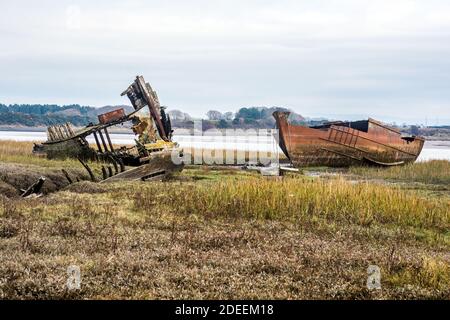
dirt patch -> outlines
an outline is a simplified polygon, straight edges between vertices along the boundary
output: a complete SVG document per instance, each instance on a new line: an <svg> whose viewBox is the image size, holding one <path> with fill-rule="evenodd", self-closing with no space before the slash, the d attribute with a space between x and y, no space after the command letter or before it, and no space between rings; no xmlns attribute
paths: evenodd
<svg viewBox="0 0 450 320"><path fill-rule="evenodd" d="M64 190L76 193L86 193L90 194L99 193L103 193L108 191L107 187L104 185L88 181L80 181L82 182L75 183L66 187Z"/></svg>
<svg viewBox="0 0 450 320"><path fill-rule="evenodd" d="M38 180L42 176L46 178L42 191L45 194L57 191L69 185L68 180L59 168L44 168L36 166L2 163L0 165L0 193L8 196L8 194L15 196L13 189L15 189L18 194L20 189L26 189ZM73 180L79 179L80 180L85 180L90 179L84 171L76 169L66 169Z"/></svg>
<svg viewBox="0 0 450 320"><path fill-rule="evenodd" d="M19 194L18 190L9 184L3 181L0 181L0 194L1 194L9 198L19 196Z"/></svg>

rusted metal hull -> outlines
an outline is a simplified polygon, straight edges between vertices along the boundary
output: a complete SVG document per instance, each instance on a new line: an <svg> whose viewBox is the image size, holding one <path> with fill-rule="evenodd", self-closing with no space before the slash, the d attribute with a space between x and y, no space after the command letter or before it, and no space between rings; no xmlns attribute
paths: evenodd
<svg viewBox="0 0 450 320"><path fill-rule="evenodd" d="M99 123L102 124L107 124L111 122L117 121L126 117L126 116L125 112L123 108L119 108L121 109L114 110L100 115L98 115Z"/></svg>
<svg viewBox="0 0 450 320"><path fill-rule="evenodd" d="M385 166L399 165L415 161L419 155L424 145L424 139L420 137L402 137L399 131L372 119L365 121L331 123L327 125L312 127L293 125L288 122L289 112L275 112L274 116L279 130L279 146L295 167L317 166L347 167L353 165L367 164Z"/></svg>

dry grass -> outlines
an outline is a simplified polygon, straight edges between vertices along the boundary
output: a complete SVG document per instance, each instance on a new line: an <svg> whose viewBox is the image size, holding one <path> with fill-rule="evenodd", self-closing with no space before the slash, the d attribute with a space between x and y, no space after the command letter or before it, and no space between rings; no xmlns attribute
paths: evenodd
<svg viewBox="0 0 450 320"><path fill-rule="evenodd" d="M170 183L158 185L158 191L143 183L128 183L102 186L96 193L59 192L38 200L1 201L0 210L0 298L34 299L123 298L168 299L176 298L201 299L221 298L226 299L248 298L253 299L312 299L449 298L449 246L442 241L432 244L418 240L414 231L400 225L388 228L375 223L369 226L350 223L319 222L314 215L294 222L288 221L281 214L271 219L255 219L251 216L225 217L212 214L214 210L193 213L179 212L162 200L166 194L160 187L169 187ZM366 288L367 268L371 264L379 265L382 271L382 291L371 291ZM70 291L66 287L67 267L74 264L81 267L81 290ZM173 188L180 187L180 182L171 182Z"/></svg>
<svg viewBox="0 0 450 320"><path fill-rule="evenodd" d="M450 200L449 196L433 197L387 185L373 184L368 182L354 183L339 178L329 179L288 176L281 180L262 178L255 173L201 167L186 170L168 182L155 183L133 182L109 184L77 183L38 199L7 198L0 194L0 299L102 299L106 298L183 299L240 299L410 299L433 298L450 299ZM374 264L381 268L381 290L367 290L367 266ZM81 270L81 290L67 290L67 268L77 264ZM59 167L33 167L24 149L17 148L15 156L24 157L27 169L52 170ZM18 165L10 162L1 167ZM8 160L8 151L2 151Z"/></svg>
<svg viewBox="0 0 450 320"><path fill-rule="evenodd" d="M434 288L437 290L447 290L450 286L450 265L448 261L431 257L424 257L420 264L402 269L395 273L389 275L387 279L392 285L400 287L406 286L410 288L420 288L427 287Z"/></svg>
<svg viewBox="0 0 450 320"><path fill-rule="evenodd" d="M61 169L65 169L74 181L78 178L80 180L88 180L90 179L86 171L77 159L61 159L49 160L44 157L36 156L32 152L34 142L0 141L0 191L3 190L3 194L10 196L14 196L13 189L26 189L41 176L45 176L47 180L44 185L43 189L44 193L53 192L67 186L68 182ZM101 167L102 163L92 162L87 162L98 179L102 178Z"/></svg>
<svg viewBox="0 0 450 320"><path fill-rule="evenodd" d="M210 183L187 185L180 185L175 188L167 184L161 185L157 183L146 186L143 193L137 194L137 207L156 209L151 204L155 202L154 195L159 190L168 190L158 201L172 211L182 214L194 214L203 213L211 216L258 219L277 219L295 221L309 220L314 218L366 225L374 223L392 224L424 228L432 228L445 231L450 229L450 199L446 198L438 199L428 199L415 194L407 193L395 187L371 184L366 182L353 184L341 179L327 181L299 178L286 178L282 180L273 180L257 178L251 179L237 179L233 181L227 180Z"/></svg>
<svg viewBox="0 0 450 320"><path fill-rule="evenodd" d="M350 173L368 178L385 179L394 181L415 182L419 182L429 184L435 184L450 185L450 161L444 160L432 160L434 161L420 162L388 168L355 167L350 169Z"/></svg>
<svg viewBox="0 0 450 320"><path fill-rule="evenodd" d="M63 167L68 168L79 168L80 164L78 160L70 158L62 159L54 159L50 160L42 156L37 156L32 153L34 142L0 141L0 162L12 163L16 163L24 165L36 165L41 167L52 168L59 168ZM98 169L96 163L88 163L96 169ZM118 148L118 145L114 145L113 144L114 148ZM92 145L91 146L96 149L96 146Z"/></svg>
<svg viewBox="0 0 450 320"><path fill-rule="evenodd" d="M49 160L44 157L38 157L32 154L32 151L34 142L27 142L5 141L0 141L0 162L15 163L30 165L35 165L43 167L47 167L51 168L64 166L67 167L77 167L80 165L76 159L54 160Z"/></svg>

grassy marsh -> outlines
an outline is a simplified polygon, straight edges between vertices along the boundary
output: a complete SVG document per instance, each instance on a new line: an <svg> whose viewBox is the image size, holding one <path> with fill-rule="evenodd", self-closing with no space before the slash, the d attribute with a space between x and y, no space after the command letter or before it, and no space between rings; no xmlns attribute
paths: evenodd
<svg viewBox="0 0 450 320"><path fill-rule="evenodd" d="M315 218L367 225L374 223L392 223L405 226L450 230L450 198L441 199L427 198L405 192L396 187L371 184L367 182L363 182L356 184L349 183L342 178L328 181L295 177L278 180L262 179L258 177L248 178L246 179L237 179L233 181L226 179L212 183L208 183L178 186L153 184L145 187L145 191L136 199L145 203L152 202L152 196L160 189L167 190L159 203L166 206L177 213L186 214L208 213L215 216L255 219L273 219L293 221L301 221ZM151 198L146 200L146 196Z"/></svg>
<svg viewBox="0 0 450 320"><path fill-rule="evenodd" d="M387 299L450 298L450 197L447 193L437 198L425 192L415 192L393 184L372 183L371 179L394 173L365 168L357 172L368 181L348 181L357 171L340 172L331 179L290 175L283 178L264 178L254 171L219 170L209 167L187 168L167 182L126 182L110 184L97 184L85 181L62 187L59 191L37 199L0 196L0 299L80 298L209 299L213 298L234 299L242 298L257 299ZM0 147L2 165L20 165L48 170L63 168L74 170L81 165L71 160L39 164L22 144L16 147L13 142L9 147ZM80 265L82 278L81 290L69 291L66 286L68 265ZM374 264L381 268L381 290L369 291L366 286L368 266ZM413 175L413 181L423 180L425 173ZM433 169L424 168L419 166L418 173ZM443 181L438 176L433 181Z"/></svg>
<svg viewBox="0 0 450 320"><path fill-rule="evenodd" d="M428 184L436 184L448 186L450 185L450 161L442 160L431 160L433 161L420 162L388 168L355 167L350 169L350 173L368 178L383 179L394 181L411 182L416 182Z"/></svg>

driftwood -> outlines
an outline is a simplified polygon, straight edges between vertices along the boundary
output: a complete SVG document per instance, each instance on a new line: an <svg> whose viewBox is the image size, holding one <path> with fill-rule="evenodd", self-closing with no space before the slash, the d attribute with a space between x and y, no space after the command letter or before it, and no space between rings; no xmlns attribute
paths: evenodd
<svg viewBox="0 0 450 320"><path fill-rule="evenodd" d="M21 192L22 192L21 197L27 197L31 195L35 194L38 196L42 195L40 193L40 192L44 183L46 179L45 177L40 177L37 182L36 182L26 189L22 189Z"/></svg>

